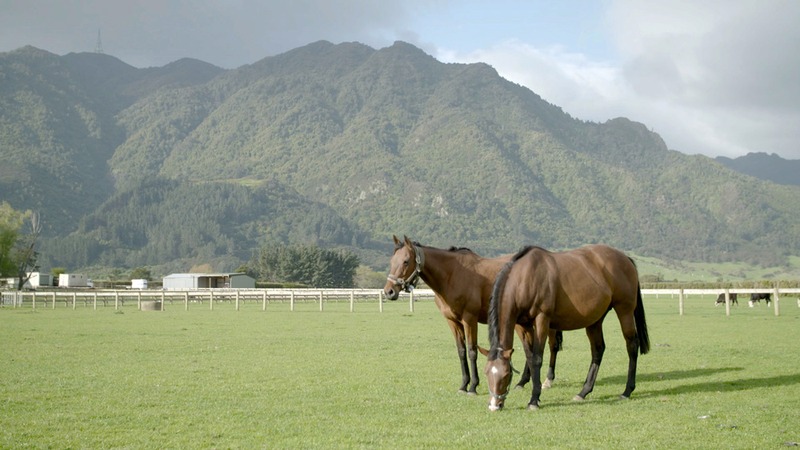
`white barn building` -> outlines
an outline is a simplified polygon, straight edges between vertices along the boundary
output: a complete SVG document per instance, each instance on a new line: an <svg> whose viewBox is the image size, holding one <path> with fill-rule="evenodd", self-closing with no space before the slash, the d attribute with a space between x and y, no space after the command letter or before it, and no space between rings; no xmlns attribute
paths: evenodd
<svg viewBox="0 0 800 450"><path fill-rule="evenodd" d="M255 288L255 280L251 277L242 273L178 273L168 275L163 278L163 288L167 290L211 289L217 288L226 289L251 289Z"/></svg>

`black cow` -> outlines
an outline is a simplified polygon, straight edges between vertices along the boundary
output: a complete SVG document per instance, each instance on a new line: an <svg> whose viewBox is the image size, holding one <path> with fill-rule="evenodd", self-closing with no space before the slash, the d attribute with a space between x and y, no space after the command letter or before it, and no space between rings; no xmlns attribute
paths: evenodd
<svg viewBox="0 0 800 450"><path fill-rule="evenodd" d="M753 293L750 298L750 302L749 302L751 307L756 303L763 299L764 300L765 300L767 306L770 306L771 300L771 294L769 293Z"/></svg>
<svg viewBox="0 0 800 450"><path fill-rule="evenodd" d="M715 302L715 306L726 303L725 302L725 293L720 293ZM735 293L730 293L729 295L731 304L735 304L734 303L738 306L737 294Z"/></svg>

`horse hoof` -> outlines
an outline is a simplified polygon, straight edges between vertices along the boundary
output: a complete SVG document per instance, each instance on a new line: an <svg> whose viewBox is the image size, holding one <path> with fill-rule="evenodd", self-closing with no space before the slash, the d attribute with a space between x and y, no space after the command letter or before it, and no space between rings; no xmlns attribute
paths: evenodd
<svg viewBox="0 0 800 450"><path fill-rule="evenodd" d="M468 391L466 392L468 396L476 396L477 394L477 392L473 390L472 391Z"/></svg>
<svg viewBox="0 0 800 450"><path fill-rule="evenodd" d="M544 383L542 383L542 388L544 389L548 389L552 387L552 383L551 380L547 379L546 379Z"/></svg>
<svg viewBox="0 0 800 450"><path fill-rule="evenodd" d="M462 389L464 388L460 389L459 389L458 393L461 394L465 394L467 393L466 389Z"/></svg>
<svg viewBox="0 0 800 450"><path fill-rule="evenodd" d="M620 397L620 399L625 400L629 400L630 397L623 394L621 394Z"/></svg>
<svg viewBox="0 0 800 450"><path fill-rule="evenodd" d="M529 404L527 408L530 411L537 411L541 408L538 405L534 404Z"/></svg>
<svg viewBox="0 0 800 450"><path fill-rule="evenodd" d="M583 402L585 399L579 395L577 395L573 397L573 401L578 402Z"/></svg>
<svg viewBox="0 0 800 450"><path fill-rule="evenodd" d="M514 388L515 390L519 390L524 388L524 385L517 384Z"/></svg>

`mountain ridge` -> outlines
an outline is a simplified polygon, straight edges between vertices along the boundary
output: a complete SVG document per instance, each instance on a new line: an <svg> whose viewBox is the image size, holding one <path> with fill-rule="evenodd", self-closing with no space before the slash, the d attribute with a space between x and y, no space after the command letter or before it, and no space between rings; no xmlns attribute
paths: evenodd
<svg viewBox="0 0 800 450"><path fill-rule="evenodd" d="M109 266L164 265L216 259L227 268L264 242L305 243L351 248L372 262L388 250L391 234L407 234L428 244L469 246L485 254L507 253L529 243L561 249L599 241L648 256L706 261L747 260L757 264L784 264L788 256L800 253L799 228L791 213L798 205L798 188L737 179L731 170L709 158L670 151L662 139L643 124L622 117L599 123L577 120L528 89L504 79L487 64L444 64L404 41L377 50L358 43L335 44L322 40L230 71L188 58L160 68L135 69L108 55L72 54L61 57L32 48L0 55L0 80L27 70L51 81L44 85L18 76L0 95L4 114L0 123L0 149L10 156L7 169L0 169L0 193L18 209L42 209L45 217L59 217L49 221L48 242L41 251L48 264L68 266L102 264ZM238 205L236 223L223 226L226 206L221 194L235 196L237 205L260 204L265 185L284 193L249 215ZM171 212L187 214L187 220L160 223L156 206L133 200L137 191L150 192L150 202L170 201ZM53 147L19 137L23 129L52 136ZM42 156L57 161L47 170L31 170L31 159ZM175 247L171 258L161 250ZM103 74L101 83L89 73Z"/></svg>

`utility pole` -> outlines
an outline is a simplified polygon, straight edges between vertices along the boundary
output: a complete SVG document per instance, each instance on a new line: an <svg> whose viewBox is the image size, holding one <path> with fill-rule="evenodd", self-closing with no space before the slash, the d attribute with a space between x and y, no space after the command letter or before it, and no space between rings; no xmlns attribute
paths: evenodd
<svg viewBox="0 0 800 450"><path fill-rule="evenodd" d="M100 29L98 29L97 38L96 44L94 52L99 54L103 54L104 53L101 40L101 36Z"/></svg>

